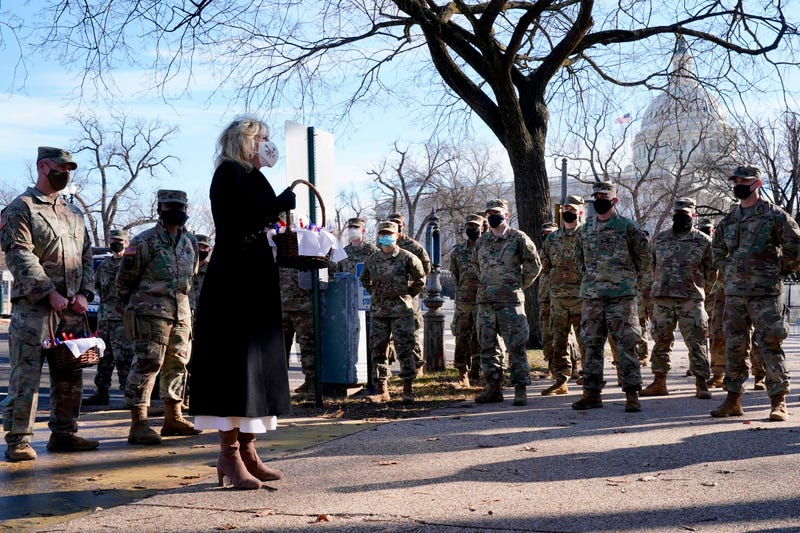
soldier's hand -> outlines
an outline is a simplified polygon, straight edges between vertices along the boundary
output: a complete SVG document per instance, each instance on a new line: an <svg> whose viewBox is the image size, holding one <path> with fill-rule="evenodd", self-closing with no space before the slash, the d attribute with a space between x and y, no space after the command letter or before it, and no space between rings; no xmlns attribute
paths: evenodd
<svg viewBox="0 0 800 533"><path fill-rule="evenodd" d="M69 300L54 290L48 294L48 302L52 308L56 311L60 312L67 308L69 304Z"/></svg>
<svg viewBox="0 0 800 533"><path fill-rule="evenodd" d="M86 297L82 294L75 294L69 301L72 311L77 314L84 314L88 308L88 302Z"/></svg>

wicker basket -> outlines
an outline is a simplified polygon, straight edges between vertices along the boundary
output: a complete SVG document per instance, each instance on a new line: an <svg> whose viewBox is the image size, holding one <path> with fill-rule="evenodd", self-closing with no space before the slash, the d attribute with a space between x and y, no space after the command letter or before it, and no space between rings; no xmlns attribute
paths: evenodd
<svg viewBox="0 0 800 533"><path fill-rule="evenodd" d="M51 371L62 372L70 372L98 364L100 357L100 351L97 346L93 346L81 353L79 357L75 357L69 347L65 343L55 344L56 337L53 325L54 319L54 313L52 310L48 321L49 329L49 339L51 347L47 348L43 348L42 352L48 361ZM88 317L84 313L84 327L85 325L84 338L89 330Z"/></svg>
<svg viewBox="0 0 800 533"><path fill-rule="evenodd" d="M276 233L272 238L276 248L276 261L279 266L296 269L304 271L323 269L329 267L329 262L327 257L317 256L307 256L299 254L297 233L292 228L293 222L291 210L287 212L286 229L285 233ZM315 194L318 200L321 209L322 221L326 220L325 211L325 206L321 194L313 184L305 180L297 179L288 188L293 189L296 185L301 184L307 185Z"/></svg>

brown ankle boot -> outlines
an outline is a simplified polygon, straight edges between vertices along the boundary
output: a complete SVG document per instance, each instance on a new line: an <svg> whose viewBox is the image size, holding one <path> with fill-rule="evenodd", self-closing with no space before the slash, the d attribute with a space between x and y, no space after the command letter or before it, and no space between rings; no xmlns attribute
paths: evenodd
<svg viewBox="0 0 800 533"><path fill-rule="evenodd" d="M316 388L315 379L313 378L306 377L303 384L296 388L294 392L298 394L315 394Z"/></svg>
<svg viewBox="0 0 800 533"><path fill-rule="evenodd" d="M727 396L723 403L718 407L710 412L711 417L742 416L744 412L740 402L741 394L728 391Z"/></svg>
<svg viewBox="0 0 800 533"><path fill-rule="evenodd" d="M386 380L378 380L376 383L376 394L367 397L367 401L371 403L384 403L390 401L390 395L388 391L387 382Z"/></svg>
<svg viewBox="0 0 800 533"><path fill-rule="evenodd" d="M667 374L662 372L654 372L654 381L644 389L641 392L641 396L649 397L652 396L664 396L669 394L666 384Z"/></svg>
<svg viewBox="0 0 800 533"><path fill-rule="evenodd" d="M220 452L217 463L218 482L218 486L223 486L223 479L226 475L236 489L250 490L259 489L261 486L261 481L249 473L243 462L239 452L240 446L238 439L238 429L234 429L229 431L219 431L220 441Z"/></svg>
<svg viewBox="0 0 800 533"><path fill-rule="evenodd" d="M636 391L626 391L626 395L625 412L641 412L641 405L639 399L639 393Z"/></svg>
<svg viewBox="0 0 800 533"><path fill-rule="evenodd" d="M547 388L541 391L541 395L547 396L552 395L562 395L568 393L567 379L563 376L558 376L554 384Z"/></svg>
<svg viewBox="0 0 800 533"><path fill-rule="evenodd" d="M696 375L695 380L696 393L695 397L699 399L711 399L712 397L707 383L705 379Z"/></svg>
<svg viewBox="0 0 800 533"><path fill-rule="evenodd" d="M501 379L487 379L487 384L484 390L474 398L475 402L480 404L485 403L498 403L503 402L502 385Z"/></svg>
<svg viewBox="0 0 800 533"><path fill-rule="evenodd" d="M724 374L712 374L712 376L708 379L706 383L709 388L723 388Z"/></svg>
<svg viewBox="0 0 800 533"><path fill-rule="evenodd" d="M771 404L771 409L769 417L771 421L788 421L788 413L785 399L786 393L779 393L773 396L770 396Z"/></svg>
<svg viewBox="0 0 800 533"><path fill-rule="evenodd" d="M161 443L161 438L147 423L147 416L148 408L144 405L139 405L131 408L131 413L132 423L127 440L129 444L148 445L156 445Z"/></svg>
<svg viewBox="0 0 800 533"><path fill-rule="evenodd" d="M513 406L523 406L527 405L528 401L527 394L527 388L525 384L521 384L517 383L519 384L515 384L515 393L513 401Z"/></svg>
<svg viewBox="0 0 800 533"><path fill-rule="evenodd" d="M464 389L470 389L470 382L468 373L467 369L459 369L459 373L458 384L459 388Z"/></svg>
<svg viewBox="0 0 800 533"><path fill-rule="evenodd" d="M160 432L161 436L188 436L200 434L200 430L195 429L192 423L182 417L182 413L181 408L182 404L182 400L165 400L165 420Z"/></svg>
<svg viewBox="0 0 800 533"><path fill-rule="evenodd" d="M584 410L598 408L603 408L600 390L593 389L584 389L583 392L582 398L573 403L572 404L572 408L576 410Z"/></svg>
<svg viewBox="0 0 800 533"><path fill-rule="evenodd" d="M413 379L404 379L404 385L402 397L402 403L407 404L413 404L415 400L413 390Z"/></svg>
<svg viewBox="0 0 800 533"><path fill-rule="evenodd" d="M264 465L258 455L254 443L257 437L252 433L242 433L241 430L238 434L238 441L240 446L239 451L242 460L248 472L253 476L262 481L268 481L279 480L283 478L283 472L279 470L270 468Z"/></svg>

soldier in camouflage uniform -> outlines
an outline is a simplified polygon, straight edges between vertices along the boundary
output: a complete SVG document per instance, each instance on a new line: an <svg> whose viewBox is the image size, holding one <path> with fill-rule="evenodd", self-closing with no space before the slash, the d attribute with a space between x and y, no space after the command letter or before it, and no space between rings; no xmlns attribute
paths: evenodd
<svg viewBox="0 0 800 533"><path fill-rule="evenodd" d="M63 331L79 335L84 329L84 315L93 296L94 274L92 266L91 242L81 212L71 204L65 202L59 193L67 186L71 170L78 168L68 151L52 147L38 147L36 184L10 202L0 215L0 244L14 281L11 290L12 314L9 329L9 355L10 371L8 392L2 403L7 459L11 461L36 460L36 452L31 446L43 364L42 342L50 336L50 326L58 338ZM46 449L55 452L95 450L100 443L76 436L82 394L83 370L57 371L50 368L50 416L48 424L51 435Z"/></svg>
<svg viewBox="0 0 800 533"><path fill-rule="evenodd" d="M280 266L279 270L282 310L282 321L288 359L295 336L301 352L301 369L305 379L302 385L295 389L295 393L306 394L313 394L315 390L316 371L314 339L313 306L310 273ZM301 288L301 276L307 279L306 288Z"/></svg>
<svg viewBox="0 0 800 533"><path fill-rule="evenodd" d="M525 233L508 225L508 202L502 199L493 199L486 203L486 213L490 229L479 238L476 244L473 259L480 283L476 299L478 306L478 335L481 348L481 366L488 386L474 399L478 403L503 402L502 388L503 370L502 361L498 355L498 334L503 336L509 356L511 379L515 386L514 405L527 405L527 386L530 382L530 370L525 347L529 336L529 329L524 307L524 297L523 290L530 286L541 272L541 263L535 244Z"/></svg>
<svg viewBox="0 0 800 533"><path fill-rule="evenodd" d="M641 272L651 268L651 253L645 235L635 222L618 214L614 208L618 201L614 182L595 182L593 189L595 216L588 219L578 232L576 243L576 261L583 274L580 291L582 299L581 335L586 346L586 357L584 369L583 397L571 405L578 410L602 407L601 391L605 384L603 376L605 342L610 332L619 348L619 371L623 389L626 394L625 412L639 412L641 408L638 396L641 386L640 362L635 347L642 337L637 310L637 282Z"/></svg>
<svg viewBox="0 0 800 533"><path fill-rule="evenodd" d="M654 300L653 323L653 336L655 343L652 351L651 366L655 380L641 392L641 396L661 396L669 394L665 379L670 369L670 355L674 341L674 330L678 325L688 349L690 369L695 377L696 397L702 399L711 399L706 381L710 376L710 371L707 346L707 330L708 316L704 307L705 296L711 289L716 276L711 254L711 238L691 226L696 215L695 202L692 198L682 197L674 201L672 229L661 231L654 239L655 260L652 293Z"/></svg>
<svg viewBox="0 0 800 533"><path fill-rule="evenodd" d="M112 254L98 265L95 275L95 290L100 299L98 313L98 336L104 340L106 347L103 356L100 360L94 381L97 388L95 393L83 401L84 406L109 405L109 389L111 385L113 371L116 366L120 389L124 394L127 379L134 353L131 341L125 336L122 321L122 304L119 300L116 290L116 278L123 252L129 243L126 230L111 230L109 234L109 244Z"/></svg>
<svg viewBox="0 0 800 533"><path fill-rule="evenodd" d="M397 244L400 248L410 252L418 258L421 262L426 276L430 273L432 267L430 258L424 247L417 241L404 232L405 225L404 220L404 216L400 213L393 213L389 215L388 220L397 224L399 231L399 235L397 240ZM418 296L413 298L415 326L416 330L414 336L415 340L414 355L416 363L418 375L422 374L424 365L423 354L419 338L424 324Z"/></svg>
<svg viewBox="0 0 800 533"><path fill-rule="evenodd" d="M454 365L459 372L459 385L465 389L470 387L470 380L476 383L479 378L480 364L480 346L478 342L476 323L477 311L476 298L479 282L472 260L475 243L482 233L484 217L475 214L466 216L464 225L466 241L455 246L450 255L450 270L456 283L455 307L451 327L452 334L455 336Z"/></svg>
<svg viewBox="0 0 800 533"><path fill-rule="evenodd" d="M751 325L753 329L752 344L758 347L766 373L766 383L771 402L770 420L783 421L788 419L785 398L789 390L790 377L781 343L789 333L782 301L783 277L800 269L800 227L788 213L761 197L761 171L757 166L737 166L730 178L734 185L733 194L741 200L719 223L712 242L712 250L715 267L724 271L725 286L724 332L726 339L726 373L723 384L727 394L725 402L710 413L713 417L740 416L744 413L740 401L747 375L747 348Z"/></svg>
<svg viewBox="0 0 800 533"><path fill-rule="evenodd" d="M425 273L422 264L416 256L400 248L397 243L399 229L396 223L387 221L379 223L378 230L380 250L369 257L365 263L360 278L361 284L371 295L371 328L369 334L371 353L376 380L376 394L369 397L369 401L376 403L389 401L390 397L387 386L390 370L387 351L390 336L394 341L401 369L399 375L404 383L402 403L414 403L413 382L418 372L414 356L415 335L414 312L412 299L422 290L425 282Z"/></svg>
<svg viewBox="0 0 800 533"><path fill-rule="evenodd" d="M584 200L580 196L569 195L562 211L563 227L552 233L543 241L541 257L543 275L547 274L550 282L550 315L553 343L553 354L551 362L554 384L542 391L542 395L568 394L567 382L573 372L569 348L571 331L579 331L581 312L581 299L579 294L581 274L575 259L575 243L577 232L581 225L579 217L583 214ZM585 351L582 340L578 336L579 350L583 359Z"/></svg>
<svg viewBox="0 0 800 533"><path fill-rule="evenodd" d="M539 322L542 339L543 356L548 368L547 373L549 378L554 375L553 356L553 341L551 321L550 286L549 277L547 273L543 270L537 279L537 294L539 306ZM548 235L556 231L559 227L553 222L545 222L540 229L540 235L543 243Z"/></svg>
<svg viewBox="0 0 800 533"><path fill-rule="evenodd" d="M126 304L123 318L126 334L134 343L135 354L126 387L124 405L131 410L132 422L128 438L130 444L154 445L162 442L159 434L147 425L147 410L156 378L160 371L160 392L165 408L165 421L160 436L192 435L199 433L190 422L184 419L181 412L191 345L191 311L189 299L192 279L198 268L198 253L196 241L184 228L187 218L187 194L182 190L159 190L157 194L159 221L154 227L137 235L125 250L117 278L117 289L120 300Z"/></svg>
<svg viewBox="0 0 800 533"><path fill-rule="evenodd" d="M195 239L197 243L198 251L198 270L192 278L192 285L190 293L190 307L192 312L193 320L196 309L197 302L208 267L210 259L210 255L212 251L211 240L209 236L202 234L195 234Z"/></svg>
<svg viewBox="0 0 800 533"><path fill-rule="evenodd" d="M357 264L365 262L368 257L378 250L378 247L370 243L364 241L366 224L363 218L348 218L347 225L347 235L349 244L343 248L347 255L346 258L334 264L331 268L331 274L339 272L347 272L356 277L357 271Z"/></svg>

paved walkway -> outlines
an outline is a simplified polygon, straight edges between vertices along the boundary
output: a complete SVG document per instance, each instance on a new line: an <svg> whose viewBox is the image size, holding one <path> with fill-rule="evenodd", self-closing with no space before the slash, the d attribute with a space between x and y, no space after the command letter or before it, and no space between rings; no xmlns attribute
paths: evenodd
<svg viewBox="0 0 800 533"><path fill-rule="evenodd" d="M169 439L167 445L133 454L124 441L128 419L109 412L82 417L81 433L103 437L101 452L52 456L42 449L47 429L37 433L38 462L0 466L2 526L15 530L58 531L306 531L311 528L332 531L497 531L800 532L800 413L785 423L768 422L769 399L762 391L748 391L744 398L745 416L714 420L707 412L721 402L724 393L716 390L712 401L693 398L693 380L683 375L688 364L684 345L678 341L668 397L643 399L642 413L624 413L624 395L614 384L609 364L603 409L579 412L569 408L580 392L574 385L567 396L543 397L538 394L548 383L538 380L529 390L529 406L512 407L508 389L505 403L481 406L463 401L426 417L379 424L350 424L328 419L283 419L278 431L259 443L262 455L288 474L285 480L267 483L261 491L239 491L215 486L216 436ZM71 516L45 516L48 508L34 504L66 500L91 503ZM800 336L791 336L785 344L794 376L799 374ZM797 411L797 392L791 394L790 410ZM119 506L117 495L136 500Z"/></svg>

